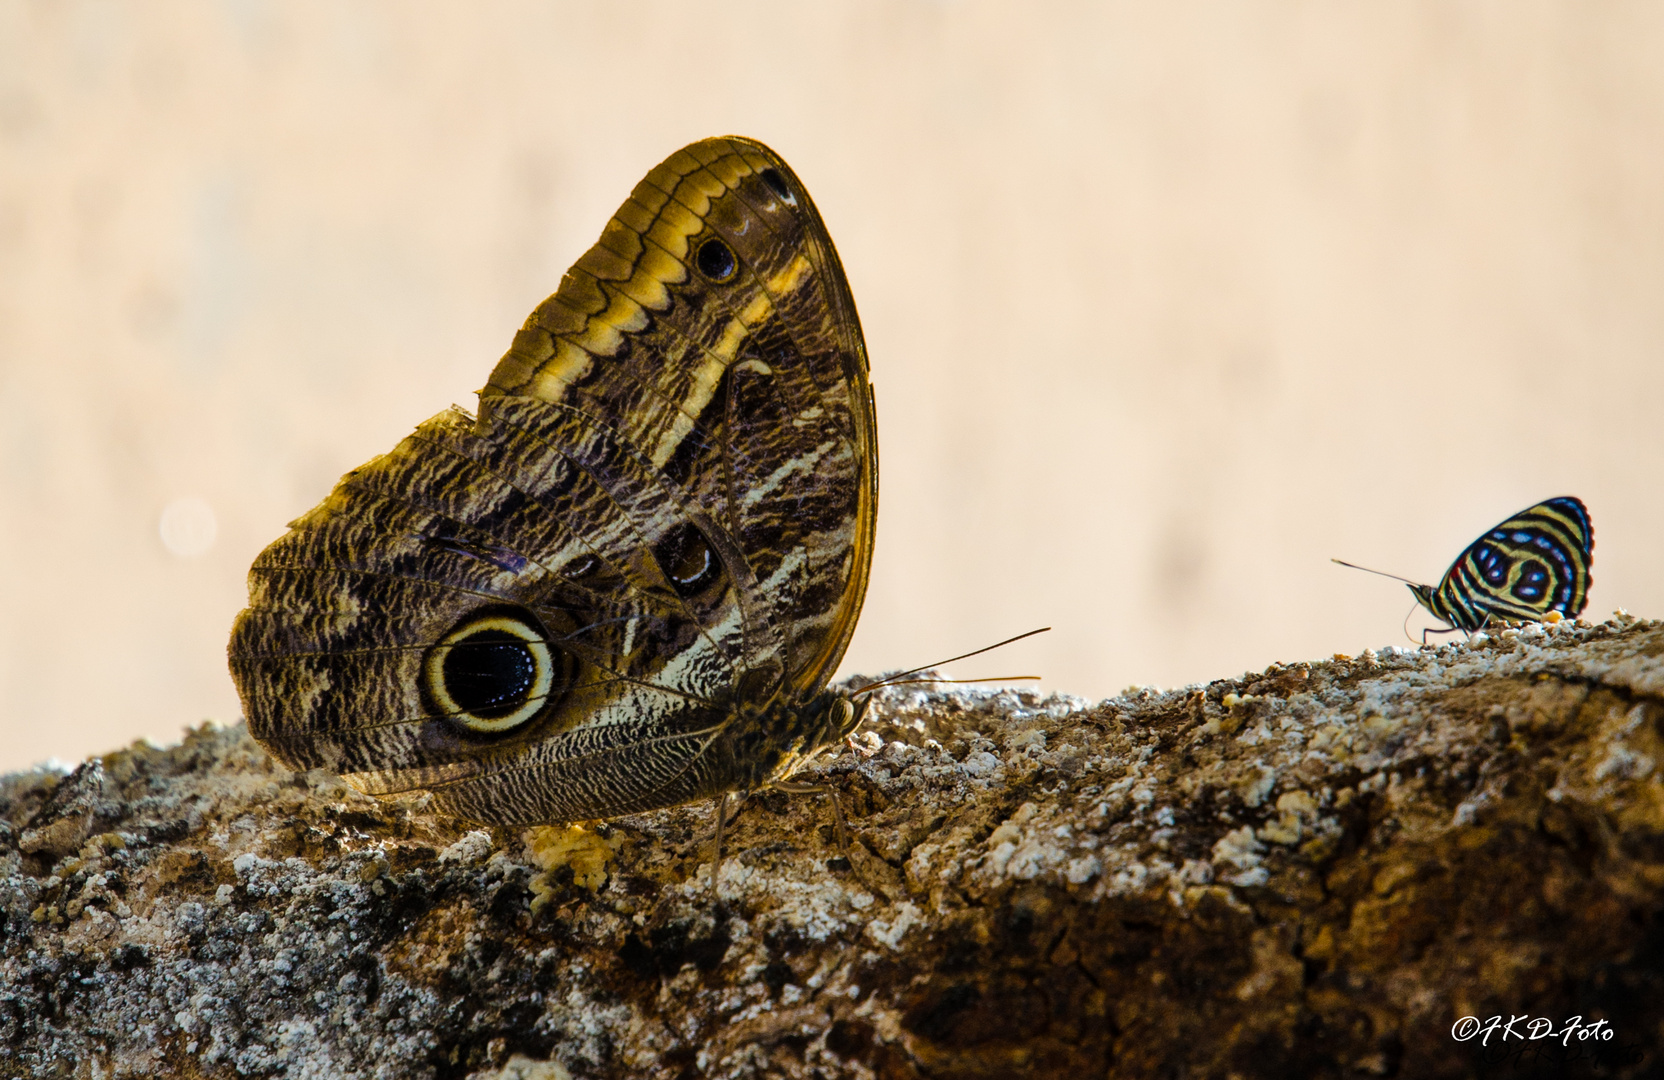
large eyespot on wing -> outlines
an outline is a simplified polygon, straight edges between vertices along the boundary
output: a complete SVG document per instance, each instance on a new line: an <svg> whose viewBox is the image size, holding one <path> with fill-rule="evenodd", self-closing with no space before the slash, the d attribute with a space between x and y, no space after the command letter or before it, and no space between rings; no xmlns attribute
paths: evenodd
<svg viewBox="0 0 1664 1080"><path fill-rule="evenodd" d="M427 653L423 663L423 690L431 699L438 714L447 717L470 734L499 735L515 730L546 710L557 706L571 685L576 662L567 652L551 644L546 633L530 611L489 608L469 615Z"/></svg>

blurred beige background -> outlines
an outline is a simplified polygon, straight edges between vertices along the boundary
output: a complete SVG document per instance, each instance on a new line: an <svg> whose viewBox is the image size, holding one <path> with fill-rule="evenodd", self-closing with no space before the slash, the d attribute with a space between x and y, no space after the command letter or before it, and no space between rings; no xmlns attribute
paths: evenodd
<svg viewBox="0 0 1664 1080"><path fill-rule="evenodd" d="M0 25L0 769L80 756L238 712L223 653L250 559L338 478L453 401L467 406L512 334L650 165L690 139L731 131L762 138L784 154L810 186L838 243L860 304L880 400L883 495L874 577L845 672L919 665L1045 623L1055 632L959 667L962 676L1036 669L1050 688L1096 696L1396 642L1411 599L1401 585L1331 566L1336 555L1431 582L1484 527L1541 497L1574 492L1589 502L1599 537L1590 615L1664 613L1663 515L1656 476L1664 432L1664 5L1649 2L1020 4L985 2L641 3L177 2L3 1Z"/></svg>

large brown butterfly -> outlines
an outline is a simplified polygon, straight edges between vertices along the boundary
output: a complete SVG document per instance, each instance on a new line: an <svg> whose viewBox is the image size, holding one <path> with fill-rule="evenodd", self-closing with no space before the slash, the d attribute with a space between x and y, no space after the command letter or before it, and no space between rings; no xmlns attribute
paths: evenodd
<svg viewBox="0 0 1664 1080"><path fill-rule="evenodd" d="M259 556L249 574L250 601L231 631L230 664L253 736L292 769L329 768L372 795L431 790L441 811L501 824L586 820L658 808L777 782L858 724L866 701L826 687L855 627L868 579L877 507L876 417L865 349L851 292L828 232L802 184L779 156L758 142L732 136L690 144L647 174L549 299L533 312L481 391L477 417L456 408L428 420L391 452L345 475L332 493Z"/></svg>

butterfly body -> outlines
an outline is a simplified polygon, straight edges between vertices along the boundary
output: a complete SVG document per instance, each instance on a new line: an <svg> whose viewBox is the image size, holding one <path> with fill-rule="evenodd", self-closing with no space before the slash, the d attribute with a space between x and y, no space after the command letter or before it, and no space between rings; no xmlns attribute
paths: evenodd
<svg viewBox="0 0 1664 1080"><path fill-rule="evenodd" d="M250 575L250 604L234 625L229 658L253 735L292 768L330 768L373 795L428 789L442 810L493 824L585 820L685 803L782 778L858 724L865 703L825 688L851 637L866 588L877 502L876 419L858 318L836 252L805 189L780 158L761 144L733 137L692 144L649 173L549 299L533 312L481 392L477 416L454 409L428 420L391 452L345 475L333 493L258 557Z"/></svg>
<svg viewBox="0 0 1664 1080"><path fill-rule="evenodd" d="M1586 507L1576 497L1551 498L1519 512L1486 532L1457 558L1437 586L1407 583L1416 600L1435 616L1461 631L1475 632L1493 618L1538 621L1551 612L1573 619L1584 610L1591 581L1593 529Z"/></svg>

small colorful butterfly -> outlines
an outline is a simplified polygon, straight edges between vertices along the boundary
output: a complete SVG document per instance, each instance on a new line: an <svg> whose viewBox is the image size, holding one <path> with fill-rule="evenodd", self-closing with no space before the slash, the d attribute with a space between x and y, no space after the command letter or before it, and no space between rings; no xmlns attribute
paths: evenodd
<svg viewBox="0 0 1664 1080"><path fill-rule="evenodd" d="M1542 501L1502 521L1471 544L1451 565L1436 588L1384 573L1407 584L1419 604L1452 627L1427 633L1476 632L1494 618L1541 621L1553 611L1568 619L1577 617L1586 605L1591 579L1593 528L1585 505L1576 497L1562 496ZM1383 573L1335 559L1339 564L1377 574Z"/></svg>

